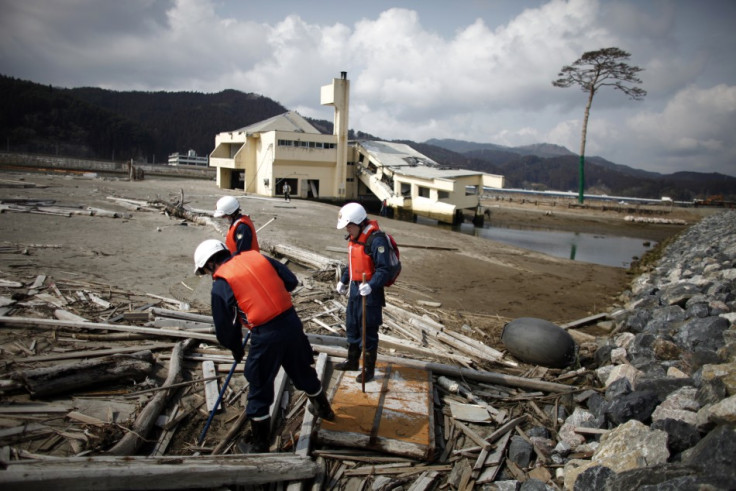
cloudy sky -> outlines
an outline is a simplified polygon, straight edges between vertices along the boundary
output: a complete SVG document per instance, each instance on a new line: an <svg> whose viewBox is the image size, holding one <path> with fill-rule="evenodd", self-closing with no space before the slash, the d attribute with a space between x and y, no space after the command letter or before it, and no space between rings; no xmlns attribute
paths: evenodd
<svg viewBox="0 0 736 491"><path fill-rule="evenodd" d="M563 66L571 64L585 52L615 46L631 53L629 64L643 68L641 87L649 93L643 101L631 101L622 92L606 88L596 95L590 115L586 155L598 155L623 165L665 173L687 170L736 175L736 0L496 0L334 1L280 0L266 3L236 0L0 0L0 74L61 87L93 86L116 90L219 92L228 88L261 94L309 117L332 120L332 108L320 105L320 88L345 71L351 81L350 127L387 139L408 139L421 142L431 138L449 138L513 146L544 142L558 144L578 153L585 95L579 88L556 89L551 83Z"/></svg>

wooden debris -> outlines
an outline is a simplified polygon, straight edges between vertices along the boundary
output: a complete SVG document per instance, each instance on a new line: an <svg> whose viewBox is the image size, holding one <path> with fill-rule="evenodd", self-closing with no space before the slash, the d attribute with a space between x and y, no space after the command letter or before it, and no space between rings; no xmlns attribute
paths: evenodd
<svg viewBox="0 0 736 491"><path fill-rule="evenodd" d="M208 457L161 456L154 459L143 457L94 457L64 458L41 461L11 461L0 474L0 486L7 490L42 491L50 489L84 489L107 490L132 489L170 489L174 483L185 483L188 488L214 489L230 485L250 486L313 478L317 471L316 465L311 459L291 454L259 454L251 456L245 455Z"/></svg>
<svg viewBox="0 0 736 491"><path fill-rule="evenodd" d="M115 477L119 462L131 463L125 478L110 477L129 489L144 481L147 488L185 487L203 478L205 488L218 485L204 474L230 471L229 462L240 462L229 487L245 476L250 456L231 455L246 418L243 408L248 386L241 377L234 378L205 446L194 446L195 437L185 432L201 428L209 413L199 384L213 383L232 367L231 354L217 345L212 316L190 311L186 302L144 292L127 292L91 281L55 279L37 272L28 278L0 277L0 298L8 298L0 319L3 332L15 334L1 346L5 367L21 373L24 367L53 367L83 359L90 361L147 350L155 354L156 370L135 385L124 379L101 388L91 386L72 399L29 404L17 381L0 379L0 389L13 403L0 406L0 445L8 445L9 468L37 469L35 463L62 456L69 466L48 469L55 486L74 473L77 485L92 485L95 476L105 473ZM425 300L411 304L400 300L401 284L387 295L378 361L427 371L435 389L428 395L437 455L431 465L419 458L397 457L360 448L337 449L313 436L323 424L305 408L307 396L293 387L282 372L275 382L275 396L271 409L274 443L266 459L310 466L304 478L280 467L267 481L287 483L290 490L309 486L305 479L314 479L313 486L340 488L469 489L494 482L500 471L523 479L535 477L555 487L554 467L538 455L536 468L521 469L506 461L505 452L515 427L523 437L535 425L545 425L553 435L557 430L557 405L579 389L569 383L588 381L587 371L541 369L517 364L483 341L491 339L481 326L504 324L498 316L476 316L471 312L444 312L439 301ZM340 262L296 248L285 248L283 259L305 266L310 271L298 273L302 285L291 295L317 357L317 373L325 372L327 393L338 375L329 369L332 360L346 356L347 342L344 333L345 299L334 294L333 283ZM210 344L199 349L175 354L178 339ZM156 469L146 474L151 458L128 457L122 462L113 455L155 455ZM127 209L155 210L155 204L130 202ZM204 364L214 367L214 374L202 377L198 368ZM198 458L190 467L188 455L194 452L213 456ZM92 464L85 469L73 455L84 455ZM102 481L93 485L101 490L113 485ZM476 412L481 416L460 415L460 409ZM579 428L581 434L596 437L590 429ZM47 477L39 477L39 487L48 486ZM24 489L34 489L34 481L23 483Z"/></svg>
<svg viewBox="0 0 736 491"><path fill-rule="evenodd" d="M109 450L109 455L130 455L135 452L146 437L156 420L168 398L167 391L158 392L140 413L133 426L132 430L127 433L116 445ZM184 352L198 344L196 340L187 340L177 344L173 350L171 359L169 365L169 373L163 385L165 387L180 381Z"/></svg>
<svg viewBox="0 0 736 491"><path fill-rule="evenodd" d="M124 379L140 380L150 373L153 367L152 355L149 350L126 356L116 355L71 364L51 366L14 372L10 377L23 384L33 397L47 397L52 395L64 393L99 384Z"/></svg>

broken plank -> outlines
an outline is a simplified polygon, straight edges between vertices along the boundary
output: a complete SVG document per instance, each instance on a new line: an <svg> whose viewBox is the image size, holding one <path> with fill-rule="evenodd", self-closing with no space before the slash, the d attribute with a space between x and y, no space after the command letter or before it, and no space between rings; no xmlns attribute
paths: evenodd
<svg viewBox="0 0 736 491"><path fill-rule="evenodd" d="M597 321L606 319L609 315L606 313L601 313L583 318L564 324L560 325L561 328L566 329L575 328L583 326Z"/></svg>
<svg viewBox="0 0 736 491"><path fill-rule="evenodd" d="M204 385L207 411L208 413L212 412L219 400L219 391L217 382L215 365L213 361L207 360L202 363L202 373L203 379L207 379Z"/></svg>
<svg viewBox="0 0 736 491"><path fill-rule="evenodd" d="M88 322L88 319L62 309L56 309L54 312L54 317L60 320L66 321L81 322Z"/></svg>
<svg viewBox="0 0 736 491"><path fill-rule="evenodd" d="M366 466L345 471L343 475L350 476L364 476L384 474L394 475L399 474L408 476L413 474L417 474L429 471L448 472L452 470L452 465L446 464L442 464L438 465L424 465L380 468L376 466Z"/></svg>
<svg viewBox="0 0 736 491"><path fill-rule="evenodd" d="M499 471L504 458L505 451L511 436L511 432L510 428L498 442L495 449L487 456L476 478L476 484L481 484L490 483L494 481Z"/></svg>
<svg viewBox="0 0 736 491"><path fill-rule="evenodd" d="M90 424L96 426L103 426L107 423L99 419L82 413L77 411L72 411L65 416L68 418L80 422L84 424Z"/></svg>
<svg viewBox="0 0 736 491"><path fill-rule="evenodd" d="M159 456L164 455L167 448L176 430L177 424L168 429L164 426L165 429L162 431L156 444L150 455L153 456ZM177 403L173 408L167 419L167 422L174 419L179 411L179 406Z"/></svg>
<svg viewBox="0 0 736 491"><path fill-rule="evenodd" d="M308 410L305 410L300 432L300 436L297 443L295 451L296 454L306 456L309 454L310 442L310 438L316 417ZM315 367L318 378L322 381L324 378L327 360L327 356L325 353L321 353L318 357ZM322 388L323 392L327 390L323 381Z"/></svg>

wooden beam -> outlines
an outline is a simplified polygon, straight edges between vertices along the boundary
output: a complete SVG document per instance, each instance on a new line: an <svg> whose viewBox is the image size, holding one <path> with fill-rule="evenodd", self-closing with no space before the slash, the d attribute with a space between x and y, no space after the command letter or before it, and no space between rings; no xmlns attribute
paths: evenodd
<svg viewBox="0 0 736 491"><path fill-rule="evenodd" d="M152 351L159 349L171 349L175 343L165 342L167 343L157 343L134 346L116 348L99 350L83 350L71 352L50 354L34 356L12 358L12 362L17 364L22 363L39 362L63 360L82 358L91 358L126 353L132 353L145 350Z"/></svg>
<svg viewBox="0 0 736 491"><path fill-rule="evenodd" d="M7 468L0 472L0 487L5 490L42 491L53 489L59 491L86 489L94 489L100 491L138 489L180 489L191 488L214 489L234 485L249 486L296 480L310 479L317 474L317 464L310 459L292 454L273 453L248 455L188 457L184 456L136 457L77 457L38 461L17 461L7 462Z"/></svg>
<svg viewBox="0 0 736 491"><path fill-rule="evenodd" d="M378 354L378 360L395 364L431 371L436 374L447 375L461 379L465 378L493 384L537 390L548 392L573 392L579 388L574 386L510 375L494 372L471 369L437 363L383 355ZM347 349L333 347L312 345L314 350L343 358L347 357Z"/></svg>
<svg viewBox="0 0 736 491"><path fill-rule="evenodd" d="M22 328L25 327L30 327L51 329L58 328L69 328L95 330L108 330L122 332L128 332L158 336L196 339L202 341L209 341L217 344L216 335L210 334L142 327L86 322L78 322L49 319L43 319L19 317L0 316L0 324L5 326Z"/></svg>

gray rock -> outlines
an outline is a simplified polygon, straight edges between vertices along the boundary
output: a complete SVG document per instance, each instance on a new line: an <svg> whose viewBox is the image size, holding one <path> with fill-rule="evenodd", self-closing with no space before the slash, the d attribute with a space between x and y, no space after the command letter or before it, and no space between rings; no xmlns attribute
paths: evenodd
<svg viewBox="0 0 736 491"><path fill-rule="evenodd" d="M508 450L508 458L520 467L525 469L529 466L534 449L534 447L521 436L516 435L511 438Z"/></svg>
<svg viewBox="0 0 736 491"><path fill-rule="evenodd" d="M657 395L658 402L664 401L668 395L684 387L694 386L695 384L692 378L655 377L639 379L637 383L637 389L642 390L655 392Z"/></svg>
<svg viewBox="0 0 736 491"><path fill-rule="evenodd" d="M730 326L726 319L719 317L706 317L693 319L685 323L680 330L674 337L675 342L682 347L691 349L698 348L703 348L714 352L724 344L722 332Z"/></svg>
<svg viewBox="0 0 736 491"><path fill-rule="evenodd" d="M702 381L698 390L696 393L695 398L701 407L710 404L717 402L725 398L727 393L726 387L723 381L719 378L714 378L706 381Z"/></svg>
<svg viewBox="0 0 736 491"><path fill-rule="evenodd" d="M709 475L718 477L730 482L730 489L736 489L736 425L720 425L712 430L693 447L683 452L682 459L683 464L698 468Z"/></svg>
<svg viewBox="0 0 736 491"><path fill-rule="evenodd" d="M680 311L682 311L681 306L684 306L689 299L701 292L700 287L691 283L679 283L681 284L669 285L662 290L660 294L660 301L663 305L680 307ZM684 319L684 312L682 318L678 320Z"/></svg>
<svg viewBox="0 0 736 491"><path fill-rule="evenodd" d="M597 349L594 355L594 360L597 366L601 366L611 362L610 356L613 346L606 344Z"/></svg>
<svg viewBox="0 0 736 491"><path fill-rule="evenodd" d="M685 319L698 318L703 318L711 315L709 306L707 302L700 303L695 303L687 307L685 314Z"/></svg>
<svg viewBox="0 0 736 491"><path fill-rule="evenodd" d="M637 310L636 310L626 319L625 324L626 329L630 331L635 333L639 333L643 331L645 327L651 318L651 313L649 309L639 307Z"/></svg>
<svg viewBox="0 0 736 491"><path fill-rule="evenodd" d="M573 491L580 491L599 490L604 489L611 477L617 475L614 471L607 467L599 465L587 469L580 474L575 481L573 488Z"/></svg>
<svg viewBox="0 0 736 491"><path fill-rule="evenodd" d="M649 421L654 410L659 402L656 393L652 391L642 391L638 390L609 401L605 408L604 412L608 421L615 425L620 425L632 419L645 423Z"/></svg>
<svg viewBox="0 0 736 491"><path fill-rule="evenodd" d="M719 480L709 480L707 476L702 476L698 468L677 464L659 464L659 465L625 471L611 477L606 484L605 491L621 491L642 490L651 491L655 490L662 491L679 491L707 489L729 489L720 487L708 488Z"/></svg>
<svg viewBox="0 0 736 491"><path fill-rule="evenodd" d="M518 491L546 491L554 488L549 488L543 481L536 479L530 478L523 482Z"/></svg>
<svg viewBox="0 0 736 491"><path fill-rule="evenodd" d="M631 384L627 378L619 378L610 384L606 390L605 395L605 399L611 401L621 397L633 391Z"/></svg>
<svg viewBox="0 0 736 491"><path fill-rule="evenodd" d="M668 435L667 442L667 447L671 454L678 454L694 446L701 438L701 436L695 425L689 424L685 422L673 419L662 419L652 423L651 428L665 431Z"/></svg>
<svg viewBox="0 0 736 491"><path fill-rule="evenodd" d="M527 431L527 435L531 438L536 437L543 438L547 439L550 438L550 433L548 429L543 426L535 426Z"/></svg>
<svg viewBox="0 0 736 491"><path fill-rule="evenodd" d="M518 491L520 487L520 482L516 480L496 480L491 484L485 485L481 488L482 490L505 491Z"/></svg>

